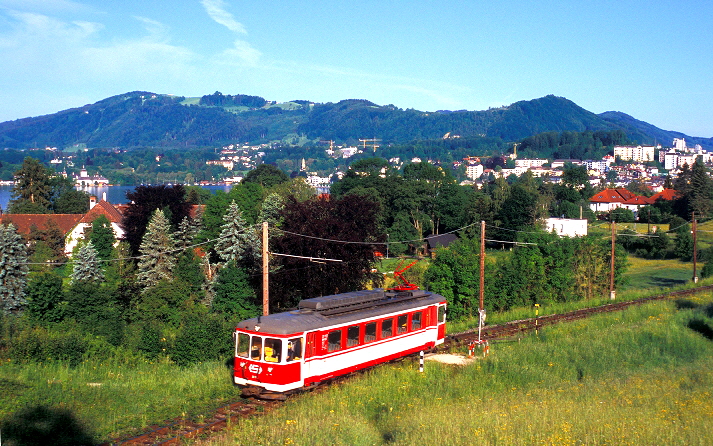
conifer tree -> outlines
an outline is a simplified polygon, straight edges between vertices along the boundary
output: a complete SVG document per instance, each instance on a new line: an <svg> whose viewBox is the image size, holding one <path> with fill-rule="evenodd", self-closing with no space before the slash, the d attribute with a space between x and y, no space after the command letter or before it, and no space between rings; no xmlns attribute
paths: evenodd
<svg viewBox="0 0 713 446"><path fill-rule="evenodd" d="M243 218L240 207L233 201L227 211L223 218L224 223L221 227L221 232L219 238L216 242L215 249L219 256L225 263L234 262L250 267L255 267L262 258L261 247L261 242L253 229L248 226Z"/></svg>
<svg viewBox="0 0 713 446"><path fill-rule="evenodd" d="M175 239L178 246L185 249L193 243L193 241L201 229L201 221L200 215L195 218L190 218L186 215L181 221L175 234Z"/></svg>
<svg viewBox="0 0 713 446"><path fill-rule="evenodd" d="M96 283L101 282L104 278L104 274L100 265L97 251L94 247L91 241L88 242L80 247L73 262L73 269L71 275L71 283L84 282L92 282Z"/></svg>
<svg viewBox="0 0 713 446"><path fill-rule="evenodd" d="M24 290L26 283L26 276L28 272L27 260L28 262L27 249L25 243L12 224L6 225L0 223L0 308L6 314L15 313L19 313L26 302L24 296Z"/></svg>
<svg viewBox="0 0 713 446"><path fill-rule="evenodd" d="M279 227L283 220L281 213L285 206L284 200L278 193L271 193L264 200L258 217L258 221L261 222L267 221L270 227Z"/></svg>
<svg viewBox="0 0 713 446"><path fill-rule="evenodd" d="M139 251L141 256L138 263L138 267L137 282L146 288L152 287L157 284L162 280L173 280L172 274L175 264L175 253L172 252L175 248L176 243L170 231L170 223L161 209L155 211L149 223L141 243Z"/></svg>

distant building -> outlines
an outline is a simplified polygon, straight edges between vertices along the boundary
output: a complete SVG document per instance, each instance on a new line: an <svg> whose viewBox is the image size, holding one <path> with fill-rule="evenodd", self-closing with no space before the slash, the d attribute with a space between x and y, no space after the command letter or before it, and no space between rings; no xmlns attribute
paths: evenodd
<svg viewBox="0 0 713 446"><path fill-rule="evenodd" d="M661 147L647 146L640 146L614 146L613 150L615 159L617 156L622 160L630 160L640 162L655 161L654 155L655 149Z"/></svg>
<svg viewBox="0 0 713 446"><path fill-rule="evenodd" d="M579 236L586 236L588 232L587 219L549 218L545 220L546 230L549 232L554 232L560 236L574 237Z"/></svg>
<svg viewBox="0 0 713 446"><path fill-rule="evenodd" d="M89 175L86 169L82 168L80 171L79 175L73 175L73 179L76 187L101 186L105 186L109 184L109 180L100 175Z"/></svg>
<svg viewBox="0 0 713 446"><path fill-rule="evenodd" d="M471 164L469 163L466 167L466 177L471 179L474 180L478 179L483 173L484 172L484 168L482 164Z"/></svg>

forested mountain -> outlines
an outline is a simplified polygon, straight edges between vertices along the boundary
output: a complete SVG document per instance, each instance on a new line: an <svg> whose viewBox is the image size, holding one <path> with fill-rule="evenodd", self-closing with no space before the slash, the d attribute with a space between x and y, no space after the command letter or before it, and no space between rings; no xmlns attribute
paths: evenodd
<svg viewBox="0 0 713 446"><path fill-rule="evenodd" d="M480 137L499 138L504 141L516 141L543 132L623 130L630 140L642 143L669 143L674 138L685 137L689 142L713 149L713 139L695 138L677 132L665 131L619 112L592 113L563 98L552 95L483 111L450 111L424 112L412 109L401 109L393 105L380 106L366 100L344 100L337 103L314 104L303 100L277 104L257 96L239 95L224 95L219 92L199 98L188 98L137 91L111 97L98 102L48 115L0 123L0 148L25 148L55 146L62 148L82 143L89 147L116 147L120 148L153 147L179 148L217 146L228 143L243 142L255 143L286 140L304 137L314 141L325 140L354 143L363 138L380 138L383 144L402 144L420 140L439 139L447 135L465 138Z"/></svg>

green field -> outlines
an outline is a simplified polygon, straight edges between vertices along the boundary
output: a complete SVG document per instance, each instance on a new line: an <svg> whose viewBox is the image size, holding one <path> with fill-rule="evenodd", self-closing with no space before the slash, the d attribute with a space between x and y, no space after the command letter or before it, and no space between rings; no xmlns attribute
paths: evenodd
<svg viewBox="0 0 713 446"><path fill-rule="evenodd" d="M262 417L241 421L228 432L207 443L219 445L246 444L331 444L358 445L387 444L669 444L698 445L709 444L713 413L710 401L713 382L713 342L687 326L694 320L705 320L709 327L712 320L699 309L677 309L673 302L665 301L555 327L517 342L493 344L491 356L467 366L456 366L427 362L425 372L420 375L416 359L378 367L319 394L307 394L290 399L284 407ZM710 304L713 299L709 294L696 304Z"/></svg>
<svg viewBox="0 0 713 446"><path fill-rule="evenodd" d="M399 444L439 441L444 444L545 443L563 444L578 440L583 443L654 444L661 437L666 443L705 444L702 427L710 425L713 414L705 399L713 382L713 350L709 341L685 326L697 310L676 310L671 301L545 330L539 338L527 337L520 342L493 345L493 355L471 367L462 368L429 362L426 374L416 374L414 360L378 367L340 387L291 399L287 405L273 414L240 423L239 427L217 440L221 444L379 444L392 442ZM239 391L230 384L230 371L219 361L180 368L166 360L150 361L128 354L124 357L112 357L102 362L83 362L74 367L58 362L18 364L6 359L0 362L0 420L29 408L65 411L59 419L66 423L68 417L81 423L81 429L97 442L130 435L180 416L199 420L229 400L237 398ZM629 283L618 291L617 299L631 299L666 290L671 285L691 286L691 264L672 260L644 260L630 257ZM540 307L540 314L555 313L608 302L606 298ZM535 316L533 308L518 308L505 313L487 315L490 324ZM449 325L450 333L473 327L476 320ZM429 262L425 258L409 270L418 277ZM382 262L382 271L393 271L399 260L392 259ZM487 254L496 258L508 255L507 250ZM712 327L709 314L700 319ZM463 420L453 414L468 414Z"/></svg>

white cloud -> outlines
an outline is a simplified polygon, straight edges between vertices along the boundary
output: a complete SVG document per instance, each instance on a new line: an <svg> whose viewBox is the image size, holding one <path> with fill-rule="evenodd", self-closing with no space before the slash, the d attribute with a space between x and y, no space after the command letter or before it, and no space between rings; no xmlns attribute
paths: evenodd
<svg viewBox="0 0 713 446"><path fill-rule="evenodd" d="M244 34L248 33L242 24L234 19L233 15L225 10L225 4L223 0L201 0L201 3L208 14L215 22L224 26L235 33Z"/></svg>
<svg viewBox="0 0 713 446"><path fill-rule="evenodd" d="M135 19L139 21L143 24L144 28L149 34L151 36L160 39L168 39L168 34L169 28L162 23L145 17L138 16L134 16Z"/></svg>
<svg viewBox="0 0 713 446"><path fill-rule="evenodd" d="M233 47L225 50L217 57L217 62L230 65L245 65L253 67L256 67L261 56L261 52L254 48L247 42L242 40L236 39Z"/></svg>

